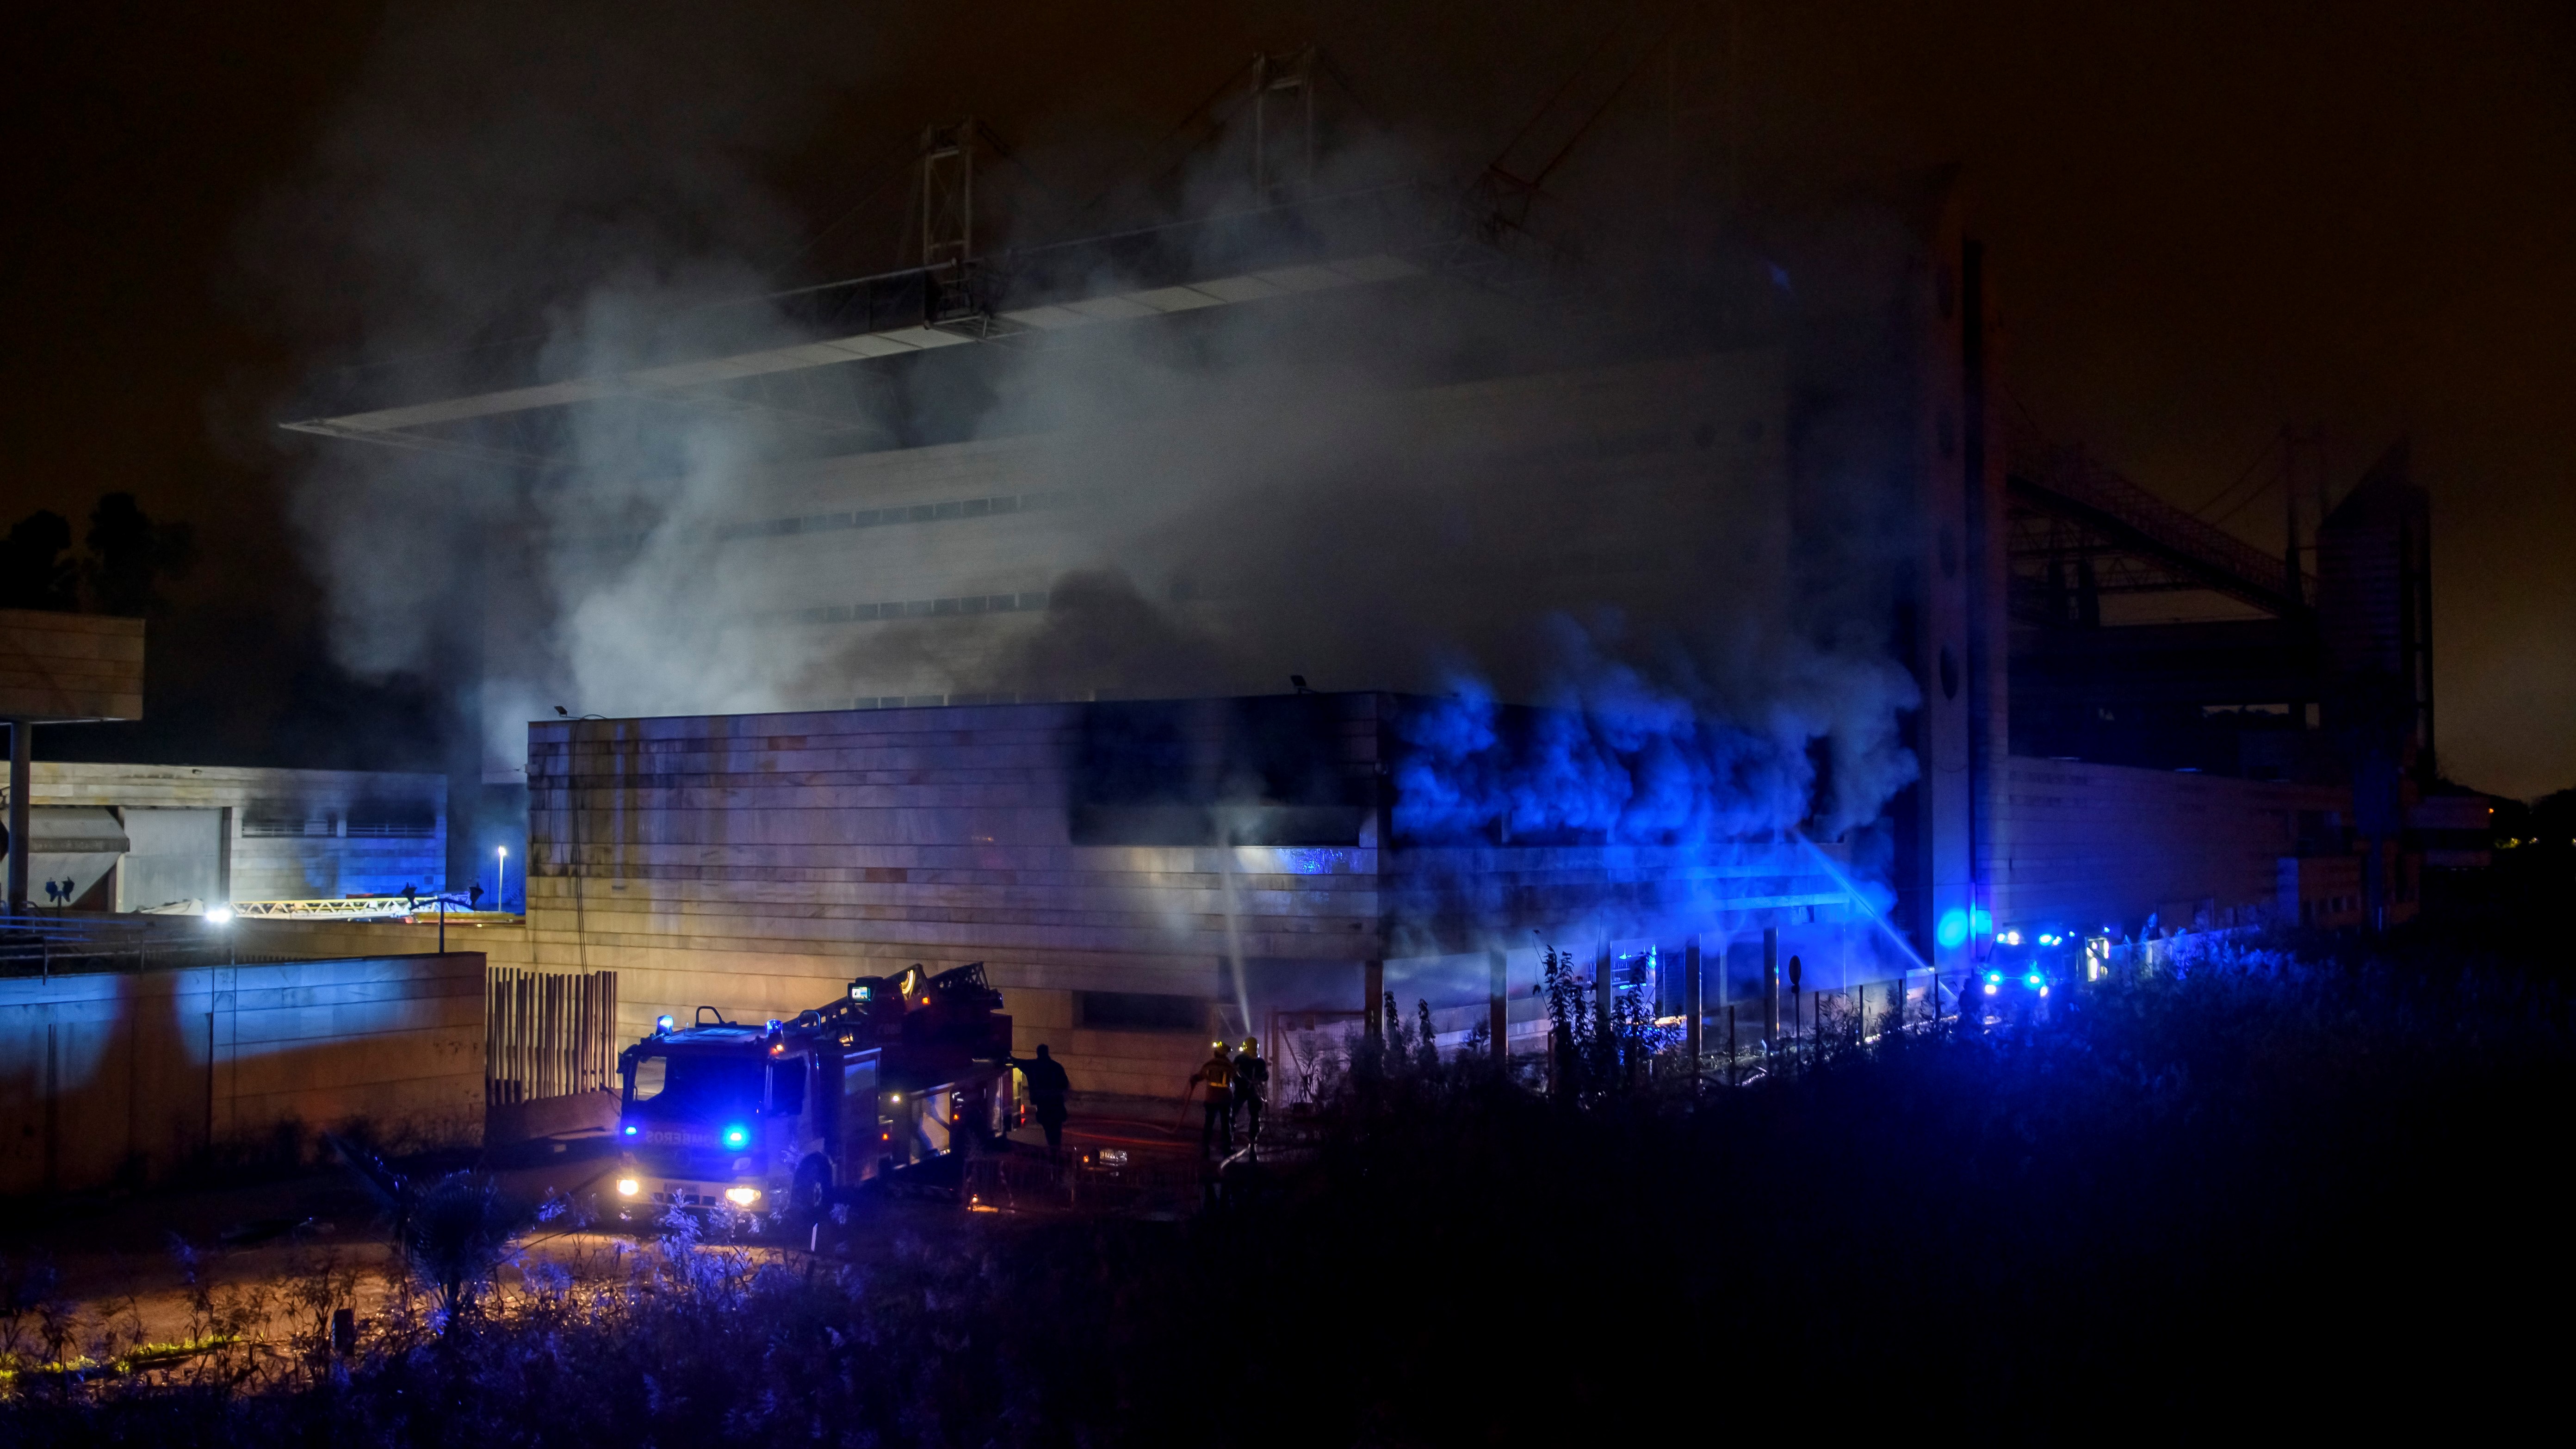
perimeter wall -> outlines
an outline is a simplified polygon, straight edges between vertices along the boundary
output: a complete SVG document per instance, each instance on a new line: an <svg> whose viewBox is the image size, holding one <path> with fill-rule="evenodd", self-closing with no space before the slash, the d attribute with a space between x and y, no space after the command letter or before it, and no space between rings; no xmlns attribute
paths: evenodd
<svg viewBox="0 0 2576 1449"><path fill-rule="evenodd" d="M364 1126L389 1147L406 1148L478 1144L484 1116L484 957L478 952L0 979L0 1193L79 1190L158 1181L194 1160L308 1150L315 1129Z"/></svg>

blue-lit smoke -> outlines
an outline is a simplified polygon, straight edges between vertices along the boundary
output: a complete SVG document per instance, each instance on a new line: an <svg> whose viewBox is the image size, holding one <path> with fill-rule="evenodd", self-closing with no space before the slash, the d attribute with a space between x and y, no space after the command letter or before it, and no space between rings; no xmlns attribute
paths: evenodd
<svg viewBox="0 0 2576 1449"><path fill-rule="evenodd" d="M1410 865L1390 901L1400 945L1427 951L1455 951L1497 919L1600 939L1702 930L1751 910L1768 916L1809 904L1847 907L1878 925L1867 948L1901 969L1921 963L1883 916L1895 897L1864 862L1878 858L1867 849L1831 856L1808 841L1810 827L1831 837L1875 821L1889 796L1915 776L1915 761L1898 741L1899 715L1919 701L1907 674L1886 660L1807 658L1768 672L1769 693L1747 689L1740 704L1674 662L1676 655L1618 657L1615 622L1586 629L1561 616L1547 622L1554 666L1532 709L1507 705L1480 675L1457 673L1445 697L1411 702L1399 719L1392 830ZM1550 846L1587 846L1582 864L1551 858Z"/></svg>
<svg viewBox="0 0 2576 1449"><path fill-rule="evenodd" d="M1751 711L1655 685L1639 667L1604 654L1593 633L1561 617L1549 622L1559 666L1542 708L1507 725L1504 708L1481 677L1454 676L1450 696L1405 716L1401 730L1409 750L1396 767L1398 836L1428 843L1574 837L1617 844L1686 846L1772 837L1815 818L1835 831L1873 819L1889 795L1915 776L1914 758L1896 742L1897 714L1918 702L1908 675L1884 661L1812 661ZM1820 793L1815 744L1833 761L1831 785Z"/></svg>
<svg viewBox="0 0 2576 1449"><path fill-rule="evenodd" d="M1399 837L1427 841L1578 836L1634 844L1688 844L1782 828L1801 819L1814 772L1801 751L1720 721L1699 718L1680 701L1642 696L1545 710L1532 716L1516 740L1503 736L1500 704L1481 681L1461 680L1451 697L1405 717L1402 731L1412 751L1397 767Z"/></svg>

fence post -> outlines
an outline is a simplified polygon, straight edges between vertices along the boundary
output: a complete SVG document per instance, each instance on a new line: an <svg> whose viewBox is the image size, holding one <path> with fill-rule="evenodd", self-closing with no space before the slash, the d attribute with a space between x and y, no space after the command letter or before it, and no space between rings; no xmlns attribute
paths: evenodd
<svg viewBox="0 0 2576 1449"><path fill-rule="evenodd" d="M1682 952L1684 976L1683 1011L1686 1021L1686 1048L1695 1094L1699 1083L1704 1046L1702 959L1702 938L1694 933L1686 941Z"/></svg>
<svg viewBox="0 0 2576 1449"><path fill-rule="evenodd" d="M1762 932L1763 989L1766 1015L1765 1036L1767 1050L1776 1051L1780 1040L1780 989L1777 927L1765 926Z"/></svg>

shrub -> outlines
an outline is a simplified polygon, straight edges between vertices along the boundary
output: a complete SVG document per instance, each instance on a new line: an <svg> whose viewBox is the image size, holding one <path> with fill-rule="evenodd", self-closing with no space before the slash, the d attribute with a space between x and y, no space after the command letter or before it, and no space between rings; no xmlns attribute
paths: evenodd
<svg viewBox="0 0 2576 1449"><path fill-rule="evenodd" d="M2382 1428L2416 1390L2456 1411L2508 1406L2513 1384L2539 1384L2546 1339L2513 1327L2556 1291L2553 1119L2569 1085L2565 993L2527 980L2239 952L2069 993L2050 1019L1998 1032L1838 1033L1820 1068L1739 1092L1617 1076L1598 1010L1550 1022L1614 1076L1553 1100L1512 1087L1476 1056L1429 1060L1389 1026L1383 1071L1325 1104L1309 1163L1190 1222L954 1220L891 1243L863 1267L709 1244L684 1217L651 1243L496 1262L482 1190L453 1188L454 1254L423 1253L348 1362L270 1361L251 1374L124 1380L10 1408L14 1438L216 1443L667 1444L781 1440L920 1445L1173 1443L1217 1433L1247 1443L1604 1442L1674 1432L1911 1432L1986 1439L2093 1437L2293 1411L2305 1428L2365 1415ZM327 1283L284 1295L305 1323L340 1291ZM433 1331L471 1301L474 1333ZM2474 1402L2449 1392L2466 1381L2496 1386Z"/></svg>

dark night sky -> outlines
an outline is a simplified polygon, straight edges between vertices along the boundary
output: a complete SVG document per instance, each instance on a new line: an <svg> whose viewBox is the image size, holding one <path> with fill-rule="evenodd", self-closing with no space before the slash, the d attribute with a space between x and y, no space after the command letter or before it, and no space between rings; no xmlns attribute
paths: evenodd
<svg viewBox="0 0 2576 1449"><path fill-rule="evenodd" d="M2445 772L2490 790L2527 795L2576 783L2576 413L2576 11L2545 4L1807 4L1742 6L1742 149L1753 182L1876 176L1962 161L2004 290L2012 393L2052 436L2081 440L2187 506L2220 491L2289 423L2323 425L2344 481L2402 432L2434 497L2438 684ZM243 263L247 218L283 188L312 188L312 162L378 47L382 8L282 1L260 7L62 6L18 27L0 82L8 204L0 227L0 523L43 505L77 516L109 488L197 526L207 555L155 635L152 722L121 737L171 759L428 763L418 689L367 687L330 669L259 422L299 360ZM1113 9L1042 4L802 7L847 62L822 66L813 112L746 158L791 213L839 214L861 162L922 119L970 111L1042 151L1049 136L1152 136L1254 49L1321 40L1374 110L1472 151L1499 146L1612 7L1475 3L1216 6L1147 0ZM690 104L695 21L639 23L676 108ZM2258 542L2278 539L2277 506L2233 520Z"/></svg>

